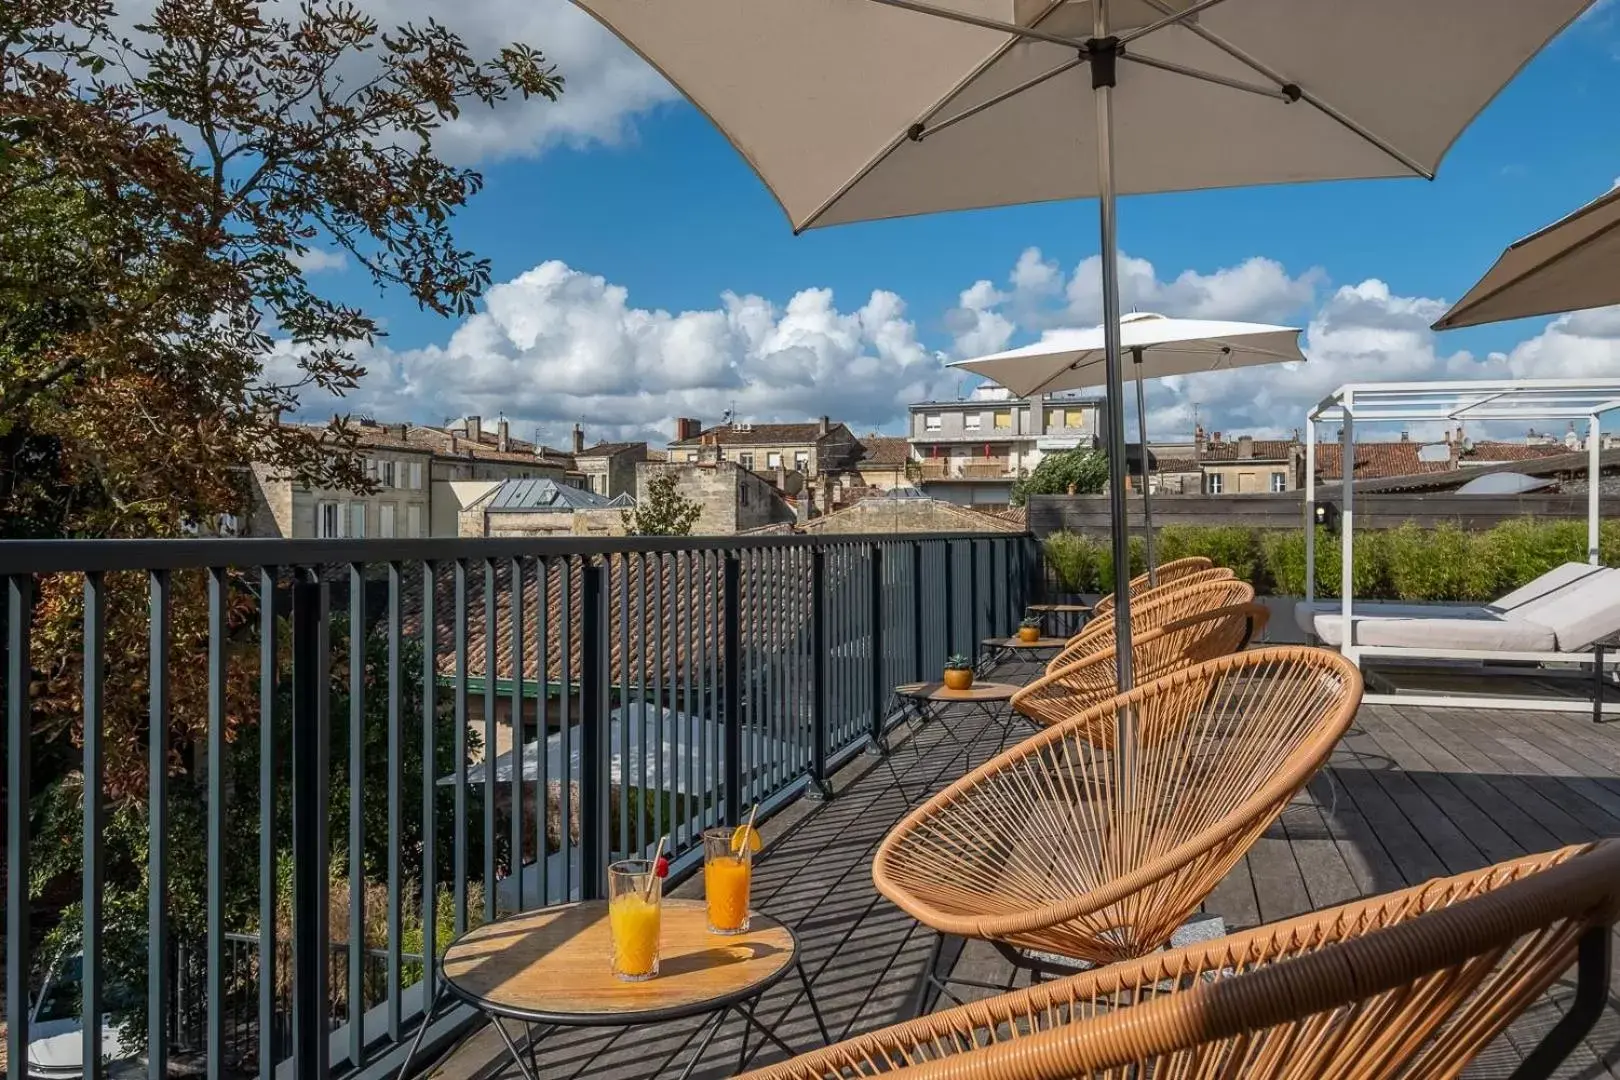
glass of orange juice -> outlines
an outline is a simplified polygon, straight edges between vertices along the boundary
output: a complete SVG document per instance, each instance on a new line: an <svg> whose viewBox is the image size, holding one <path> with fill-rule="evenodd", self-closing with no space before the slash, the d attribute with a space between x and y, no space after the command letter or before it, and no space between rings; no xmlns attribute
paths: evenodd
<svg viewBox="0 0 1620 1080"><path fill-rule="evenodd" d="M608 867L608 892L612 971L617 977L629 981L641 981L658 975L662 879L656 875L654 863L649 860L626 860L613 863Z"/></svg>
<svg viewBox="0 0 1620 1080"><path fill-rule="evenodd" d="M741 934L749 929L749 908L752 855L757 848L757 832L745 826L740 828L724 827L706 829L703 834L705 857L704 872L708 930L718 934Z"/></svg>

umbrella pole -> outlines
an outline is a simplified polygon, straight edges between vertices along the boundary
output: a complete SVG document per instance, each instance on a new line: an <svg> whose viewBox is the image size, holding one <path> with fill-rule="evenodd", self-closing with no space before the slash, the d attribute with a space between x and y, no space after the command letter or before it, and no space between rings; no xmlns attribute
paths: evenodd
<svg viewBox="0 0 1620 1080"><path fill-rule="evenodd" d="M1116 221L1113 160L1112 101L1118 43L1107 35L1106 0L1094 0L1094 39L1088 46L1096 112L1097 165L1105 361L1111 531L1114 578L1115 657L1119 691L1126 692L1133 684L1129 590L1130 570L1128 521L1127 517L1125 444Z"/></svg>
<svg viewBox="0 0 1620 1080"><path fill-rule="evenodd" d="M1145 414L1145 397L1141 369L1143 349L1138 347L1132 349L1141 461L1142 494L1144 517L1145 541L1145 554L1148 570L1150 587L1157 586L1153 528L1151 514L1150 474L1148 444Z"/></svg>

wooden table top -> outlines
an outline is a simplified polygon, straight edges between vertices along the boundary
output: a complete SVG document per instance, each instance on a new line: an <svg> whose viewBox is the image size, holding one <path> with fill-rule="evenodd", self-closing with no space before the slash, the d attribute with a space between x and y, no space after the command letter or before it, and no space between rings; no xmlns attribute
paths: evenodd
<svg viewBox="0 0 1620 1080"><path fill-rule="evenodd" d="M1010 700L1022 687L1007 683L975 681L969 689L960 691L947 688L942 682L907 684L894 688L897 695L925 701L944 703L955 702L997 702Z"/></svg>
<svg viewBox="0 0 1620 1080"><path fill-rule="evenodd" d="M1091 611L1091 606L1084 604L1034 604L1026 606L1026 611L1054 613L1084 613Z"/></svg>
<svg viewBox="0 0 1620 1080"><path fill-rule="evenodd" d="M982 644L989 647L1011 649L1045 649L1060 648L1068 644L1070 638L1043 636L1030 643L1015 636L1008 638L988 638L983 640Z"/></svg>
<svg viewBox="0 0 1620 1080"><path fill-rule="evenodd" d="M719 935L708 932L705 901L664 897L662 903L659 976L640 982L621 980L610 971L610 934L607 902L595 901L555 906L507 917L468 932L445 951L441 971L454 992L478 1007L508 1017L578 1025L623 1025L702 1014L756 995L783 977L796 958L796 941L792 931L778 921L750 910L750 932L738 935Z"/></svg>

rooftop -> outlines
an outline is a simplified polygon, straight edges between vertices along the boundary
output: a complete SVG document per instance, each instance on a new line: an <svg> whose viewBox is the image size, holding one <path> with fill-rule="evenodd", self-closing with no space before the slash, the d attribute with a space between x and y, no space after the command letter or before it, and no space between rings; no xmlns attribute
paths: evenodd
<svg viewBox="0 0 1620 1080"><path fill-rule="evenodd" d="M1232 932L1570 843L1620 835L1620 726L1594 726L1575 714L1528 713L1507 718L1501 713L1366 706L1328 766L1259 839L1203 906ZM938 790L995 752L999 733L964 715L952 721L967 749L932 726L888 760L859 757L834 777L835 797L824 802L795 802L765 825L766 852L755 860L753 905L796 928L817 1000L835 1040L905 1019L933 938L874 890L871 875L872 854L883 837L924 794ZM626 1031L559 1031L546 1045L556 1070L541 1075L626 1080L678 1070L701 1034L701 1019ZM1574 983L1564 980L1532 1006L1477 1059L1467 1075L1505 1078L1567 1007ZM1601 1080L1620 1076L1620 1012L1612 1004L1557 1075ZM789 1045L807 1050L820 1044L801 986L789 979L766 995L758 1014ZM517 1079L496 1034L485 1028L443 1064L439 1080ZM1002 985L1012 971L994 950L972 942L956 955L952 975ZM728 1026L708 1049L700 1076L732 1075L744 1046ZM786 1056L757 1037L750 1041L746 1065L755 1068ZM673 889L675 896L702 896L701 876ZM991 992L956 985L965 1000Z"/></svg>
<svg viewBox="0 0 1620 1080"><path fill-rule="evenodd" d="M908 439L902 436L867 435L860 440L863 450L857 466L884 467L900 466L910 459L910 444Z"/></svg>
<svg viewBox="0 0 1620 1080"><path fill-rule="evenodd" d="M853 437L846 425L840 422L831 422L826 433L822 433L819 421L801 423L738 423L718 425L703 429L697 436L672 442L671 447L693 447L701 445L776 445L813 444L835 435Z"/></svg>
<svg viewBox="0 0 1620 1080"><path fill-rule="evenodd" d="M570 511L580 509L600 509L609 507L610 499L590 491L562 484L547 478L505 480L491 495L483 508L492 512Z"/></svg>

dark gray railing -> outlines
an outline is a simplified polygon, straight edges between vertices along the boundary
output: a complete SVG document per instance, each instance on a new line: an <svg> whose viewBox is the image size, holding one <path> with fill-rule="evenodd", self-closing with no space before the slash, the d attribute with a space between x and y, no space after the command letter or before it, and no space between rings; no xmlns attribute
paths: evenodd
<svg viewBox="0 0 1620 1080"><path fill-rule="evenodd" d="M74 766L83 773L82 1012L89 1047L112 997L138 1003L111 1017L145 1053L150 1078L165 1078L168 1058L200 1040L209 1078L291 1066L298 1077L386 1072L419 1022L435 972L417 962L467 927L507 912L601 894L608 861L649 851L667 834L677 875L700 862L699 831L825 788L826 777L893 720L891 687L934 675L949 652L973 653L982 637L1011 632L1037 574L1037 550L1024 534L926 536L339 541L49 541L0 543L0 576L6 580L6 1035L12 1068L25 1059L36 948L63 916L62 888L30 905L32 800ZM139 969L121 959L131 943L107 937L103 894L141 874L104 839L112 810L144 817L145 931ZM108 792L109 737L129 741L132 722L146 790ZM69 660L82 666L82 694L67 717L52 684ZM455 1013L429 1031L430 1045L445 1043L468 1018ZM83 740L64 756L61 732L82 721ZM254 1062L242 1062L240 1032L251 1030ZM93 1051L85 1075L103 1072ZM182 964L178 942L196 942Z"/></svg>

